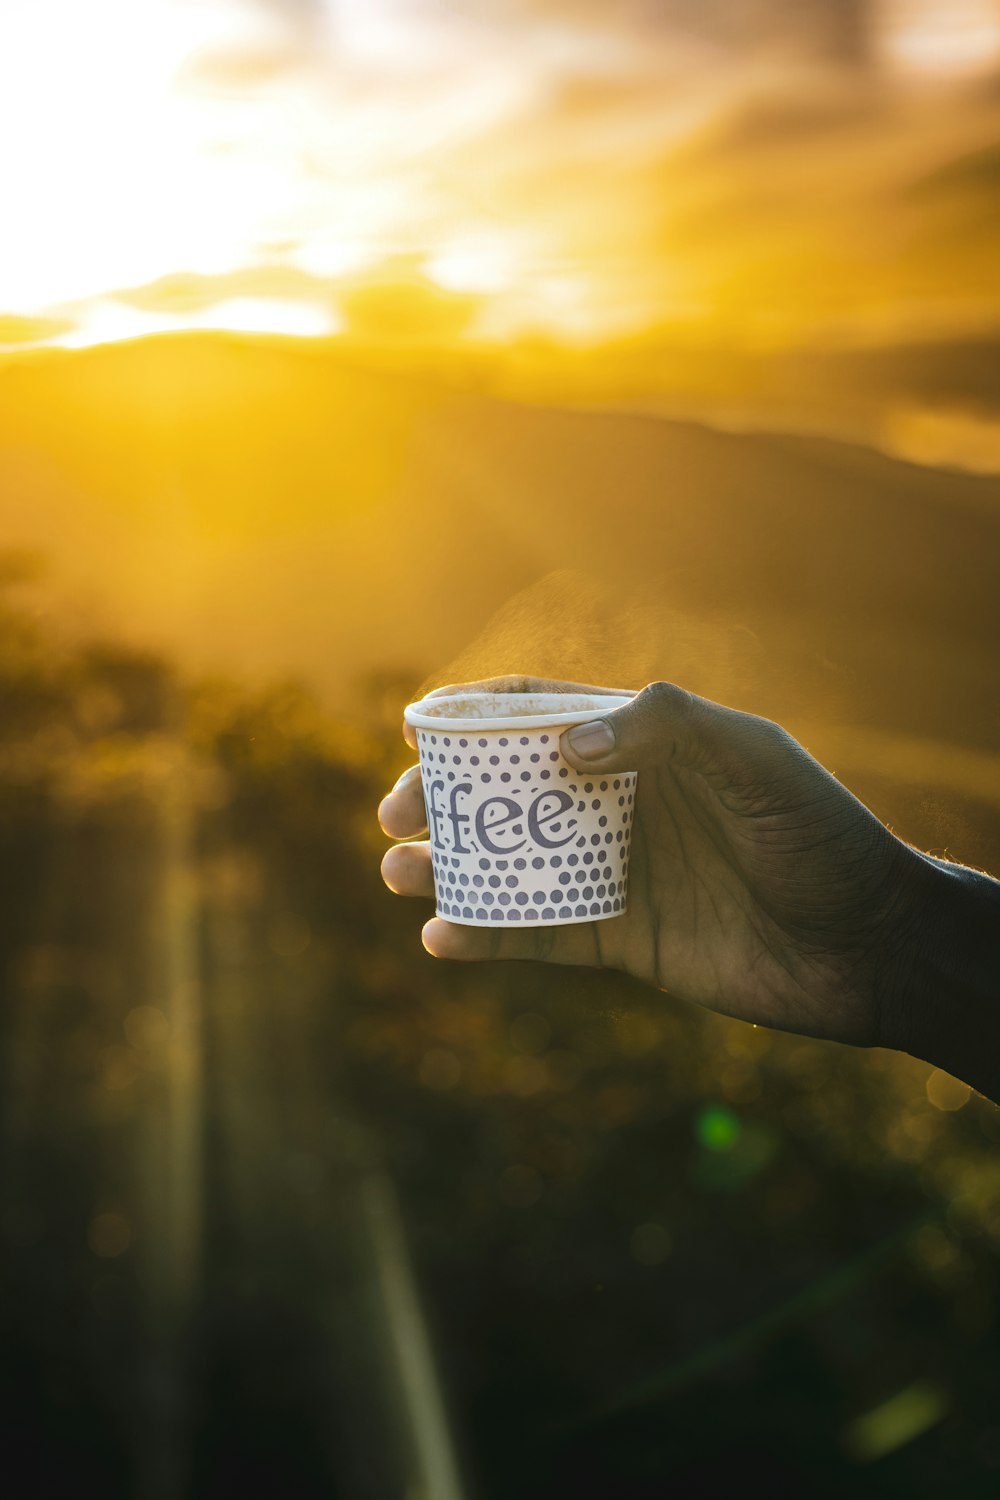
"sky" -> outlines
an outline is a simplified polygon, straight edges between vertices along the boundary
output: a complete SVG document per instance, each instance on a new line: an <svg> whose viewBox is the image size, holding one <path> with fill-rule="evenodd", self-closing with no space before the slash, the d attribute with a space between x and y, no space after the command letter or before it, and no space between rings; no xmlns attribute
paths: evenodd
<svg viewBox="0 0 1000 1500"><path fill-rule="evenodd" d="M678 347L839 348L995 332L1000 318L995 272L1000 226L1000 0L659 0L34 0L6 0L0 12L0 348L95 344L172 328L213 327L402 345L492 348L532 340L581 349L656 335Z"/></svg>

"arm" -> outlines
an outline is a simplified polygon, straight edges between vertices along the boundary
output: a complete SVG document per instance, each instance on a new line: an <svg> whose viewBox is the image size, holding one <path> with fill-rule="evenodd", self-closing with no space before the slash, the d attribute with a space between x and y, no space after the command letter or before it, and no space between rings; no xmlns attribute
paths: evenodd
<svg viewBox="0 0 1000 1500"><path fill-rule="evenodd" d="M1000 882L985 874L921 854L923 867L914 907L917 920L911 946L883 1009L883 1045L906 1051L962 1079L995 1102L1000 1102Z"/></svg>

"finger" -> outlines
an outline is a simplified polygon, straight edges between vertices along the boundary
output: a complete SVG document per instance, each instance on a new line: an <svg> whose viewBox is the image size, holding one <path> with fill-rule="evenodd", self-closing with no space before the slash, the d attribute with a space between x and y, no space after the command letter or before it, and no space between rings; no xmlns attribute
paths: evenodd
<svg viewBox="0 0 1000 1500"><path fill-rule="evenodd" d="M397 894L406 896L433 897L434 891L429 843L398 844L389 849L383 858L381 866L382 877L386 885Z"/></svg>
<svg viewBox="0 0 1000 1500"><path fill-rule="evenodd" d="M378 819L383 831L393 838L401 839L414 837L426 830L427 821L419 766L411 766L401 777L379 805Z"/></svg>
<svg viewBox="0 0 1000 1500"><path fill-rule="evenodd" d="M775 778L785 779L817 765L808 754L784 729L768 720L720 705L669 683L656 683L643 690L627 706L564 731L559 743L563 753L576 769L590 771L640 770L670 763L695 769L714 783L774 782Z"/></svg>
<svg viewBox="0 0 1000 1500"><path fill-rule="evenodd" d="M530 930L516 930L458 925L435 917L426 924L422 933L423 946L434 957L461 961L512 960L539 961L578 966L599 966L602 962L595 932L596 923L580 923L563 926L545 926ZM612 917L604 926L621 919Z"/></svg>
<svg viewBox="0 0 1000 1500"><path fill-rule="evenodd" d="M421 696L429 698L471 693L584 693L596 696L633 696L636 689L617 689L604 686L577 683L563 680L510 675L476 681L447 685L431 690ZM417 746L416 732L413 727L404 721L403 736L407 744L416 750Z"/></svg>

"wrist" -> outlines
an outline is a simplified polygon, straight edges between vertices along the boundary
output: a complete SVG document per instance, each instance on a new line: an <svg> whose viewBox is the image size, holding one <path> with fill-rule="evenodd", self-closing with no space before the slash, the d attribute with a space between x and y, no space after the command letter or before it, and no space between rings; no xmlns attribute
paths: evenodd
<svg viewBox="0 0 1000 1500"><path fill-rule="evenodd" d="M912 851L915 861L910 870L909 893L895 979L880 999L881 1044L908 1053L946 1071L1000 1103L1000 883L983 873Z"/></svg>

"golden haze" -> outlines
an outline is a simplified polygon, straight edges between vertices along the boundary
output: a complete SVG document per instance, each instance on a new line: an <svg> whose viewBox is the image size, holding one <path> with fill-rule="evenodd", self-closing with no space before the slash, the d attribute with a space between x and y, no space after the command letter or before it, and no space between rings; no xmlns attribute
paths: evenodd
<svg viewBox="0 0 1000 1500"><path fill-rule="evenodd" d="M876 347L996 332L996 202L1000 25L986 0L969 0L952 15L944 43L938 11L914 0L875 5L719 8L701 25L676 7L608 9L538 0L515 21L489 5L467 15L390 0L301 6L267 4L42 0L7 8L0 20L0 125L17 146L0 165L5 231L0 277L0 341L13 350L43 343L86 345L189 327L276 333L497 357L527 341L568 352L629 344L628 395L657 400L671 356ZM598 395L615 395L615 380L589 375Z"/></svg>

